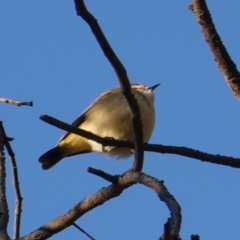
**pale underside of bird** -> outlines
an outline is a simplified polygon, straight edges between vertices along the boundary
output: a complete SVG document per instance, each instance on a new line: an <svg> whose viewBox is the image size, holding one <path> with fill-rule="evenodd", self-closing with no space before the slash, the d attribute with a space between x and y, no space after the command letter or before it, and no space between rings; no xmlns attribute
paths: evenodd
<svg viewBox="0 0 240 240"><path fill-rule="evenodd" d="M91 132L101 137L111 137L120 140L127 140L134 141L134 134L132 122L132 115L129 107L120 87L116 87L103 93L71 124L74 126ZM39 159L43 169L49 169L63 158L79 154L94 152L102 153L118 159L130 157L132 153L132 149L107 146L103 146L96 142L82 137L73 133L66 132L61 138L55 148L51 149L42 155ZM153 91L159 84L150 87L140 84L131 84L131 90L138 103L140 110L143 127L143 137L144 142L148 142L152 133L154 127L155 121L154 96Z"/></svg>

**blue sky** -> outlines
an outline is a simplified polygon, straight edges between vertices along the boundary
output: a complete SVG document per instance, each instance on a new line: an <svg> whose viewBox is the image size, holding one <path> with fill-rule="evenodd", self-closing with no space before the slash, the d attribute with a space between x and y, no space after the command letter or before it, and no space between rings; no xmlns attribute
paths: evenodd
<svg viewBox="0 0 240 240"><path fill-rule="evenodd" d="M41 154L55 145L64 132L39 120L40 114L47 114L70 123L102 92L118 84L114 71L102 53L89 28L83 20L76 16L73 1L33 1L0 1L0 8L1 49L0 60L1 97L25 101L34 100L34 107L17 107L5 104L0 104L0 118L3 122L8 135L15 138L12 144L18 163L23 199L23 207L21 235L25 235L65 212L82 199L110 183L87 173L87 167L92 166L113 174L120 174L131 167L133 159L116 161L94 153L68 158L63 161L49 171L42 171L38 159ZM176 146L185 146L211 153L239 157L240 116L239 103L234 96L225 82L203 37L199 26L192 12L188 10L189 1L126 1L107 0L103 1L86 1L89 10L94 14L115 51L128 71L128 75L132 82L140 82L150 86L158 83L162 85L155 91L156 123L150 142ZM162 180L181 205L183 217L181 236L187 240L192 233L199 234L202 239L239 239L240 190L239 192L240 170L211 164L179 156L145 153L144 172ZM138 185L127 190L119 197L112 200L83 216L77 223L97 239L157 239L162 232L163 225L169 216L169 211L151 190ZM237 65L240 61L240 50L239 45L240 31L238 23L240 2L236 0L220 3L216 0L208 1L214 21L223 41ZM51 238L55 240L72 239L86 239L77 229L71 227ZM14 210L14 196L11 184L11 172L7 162L8 198L11 217L8 232L12 232L12 214Z"/></svg>

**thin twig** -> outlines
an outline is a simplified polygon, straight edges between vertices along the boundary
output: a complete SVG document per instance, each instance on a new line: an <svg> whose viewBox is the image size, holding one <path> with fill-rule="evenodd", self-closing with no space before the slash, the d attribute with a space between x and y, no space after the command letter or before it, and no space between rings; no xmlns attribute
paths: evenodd
<svg viewBox="0 0 240 240"><path fill-rule="evenodd" d="M106 180L107 181L112 182L110 183L116 184L118 179L118 176L114 175L116 176L114 176L105 172L101 170L90 167L86 170L90 173L100 177Z"/></svg>
<svg viewBox="0 0 240 240"><path fill-rule="evenodd" d="M172 229L171 233L175 235L179 233L181 224L181 209L179 205L175 199L168 191L166 187L164 186L163 181L154 178L143 173L135 172L127 172L118 178L118 183L110 185L101 189L95 193L90 196L85 198L66 213L47 223L39 228L28 235L21 238L18 240L30 240L35 239L42 240L50 237L68 227L72 225L75 221L81 217L89 211L95 208L109 200L118 196L126 189L134 184L140 183L152 189L156 192L158 196L161 201L165 202L170 212L172 220Z"/></svg>
<svg viewBox="0 0 240 240"><path fill-rule="evenodd" d="M33 102L32 101L28 102L21 102L9 99L4 98L0 98L0 102L5 103L6 103L18 106L33 106Z"/></svg>
<svg viewBox="0 0 240 240"><path fill-rule="evenodd" d="M11 137L6 137L7 141L9 141L9 142L15 139Z"/></svg>
<svg viewBox="0 0 240 240"><path fill-rule="evenodd" d="M135 139L134 137L135 147L135 160L133 164L132 171L141 171L143 166L144 155L143 146L143 140L142 123L140 111L137 100L134 97L131 91L130 81L129 81L126 70L121 62L113 50L106 38L99 25L97 21L94 17L87 9L85 5L83 0L74 0L76 9L77 15L82 17L87 23L91 29L93 33L103 52L115 71L118 78L123 91L123 94L131 110L132 114L132 121L134 133Z"/></svg>
<svg viewBox="0 0 240 240"><path fill-rule="evenodd" d="M88 237L89 239L94 240L96 239L94 238L88 233L83 229L75 223L73 223L73 227L74 226Z"/></svg>
<svg viewBox="0 0 240 240"><path fill-rule="evenodd" d="M3 240L10 240L10 239L7 233L7 230L9 218L9 213L8 206L6 198L6 177L5 160L4 149L5 137L3 125L1 121L0 122L0 239Z"/></svg>
<svg viewBox="0 0 240 240"><path fill-rule="evenodd" d="M195 15L196 18L202 29L202 32L204 36L206 41L210 48L218 65L219 69L220 69L224 76L226 81L235 95L240 101L240 74L236 66L224 45L215 27L205 0L192 0L192 5L189 7Z"/></svg>
<svg viewBox="0 0 240 240"><path fill-rule="evenodd" d="M240 158L235 158L223 155L206 153L201 151L185 147L173 146L169 146L158 144L149 144L145 143L143 147L145 151L156 152L164 154L172 154L179 155L195 159L206 162L228 166L235 168L240 168ZM39 118L47 123L66 131L79 135L86 138L97 142L105 146L114 146L119 147L134 148L134 144L132 142L123 140L116 140L112 138L102 138L92 133L82 129L77 128L73 126L47 115L43 115Z"/></svg>
<svg viewBox="0 0 240 240"><path fill-rule="evenodd" d="M15 203L14 225L13 238L14 240L19 238L20 234L21 219L22 205L22 201L23 199L21 195L19 179L18 175L18 171L17 164L15 159L15 155L12 149L8 139L4 130L3 128L5 140L5 145L7 150L10 157L10 164L12 169L13 181L12 179L13 186L15 193L16 198Z"/></svg>

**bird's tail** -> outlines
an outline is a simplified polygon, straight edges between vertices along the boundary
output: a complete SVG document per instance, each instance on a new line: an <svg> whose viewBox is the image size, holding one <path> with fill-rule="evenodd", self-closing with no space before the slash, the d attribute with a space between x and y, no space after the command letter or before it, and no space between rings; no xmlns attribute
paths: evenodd
<svg viewBox="0 0 240 240"><path fill-rule="evenodd" d="M64 151L62 150L65 150L58 146L52 149L51 149L45 153L39 158L39 162L42 163L42 167L45 171L46 170L50 168L56 164L63 158L65 157Z"/></svg>

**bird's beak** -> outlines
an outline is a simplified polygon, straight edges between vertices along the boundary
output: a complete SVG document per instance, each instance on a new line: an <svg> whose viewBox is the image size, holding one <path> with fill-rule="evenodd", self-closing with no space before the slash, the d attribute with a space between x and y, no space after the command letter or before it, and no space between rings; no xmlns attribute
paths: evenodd
<svg viewBox="0 0 240 240"><path fill-rule="evenodd" d="M160 84L161 83L157 84L151 87L148 88L152 90L152 91L160 85Z"/></svg>

